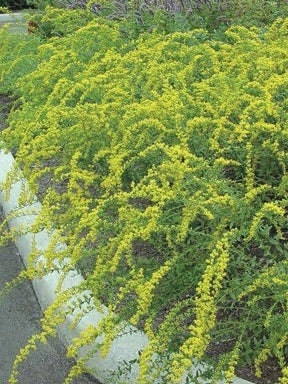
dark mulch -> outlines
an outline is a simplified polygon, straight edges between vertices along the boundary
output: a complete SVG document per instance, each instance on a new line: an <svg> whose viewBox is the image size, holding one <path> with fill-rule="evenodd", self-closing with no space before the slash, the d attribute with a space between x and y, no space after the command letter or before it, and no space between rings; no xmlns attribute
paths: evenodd
<svg viewBox="0 0 288 384"><path fill-rule="evenodd" d="M0 131L3 131L8 125L6 121L6 118L12 107L13 102L13 98L6 95L0 94Z"/></svg>
<svg viewBox="0 0 288 384"><path fill-rule="evenodd" d="M237 376L252 382L256 384L276 384L281 376L281 370L275 358L270 358L262 365L261 370L262 368L262 374L261 378L255 376L254 370L254 366L244 366L240 368L236 369L236 372Z"/></svg>

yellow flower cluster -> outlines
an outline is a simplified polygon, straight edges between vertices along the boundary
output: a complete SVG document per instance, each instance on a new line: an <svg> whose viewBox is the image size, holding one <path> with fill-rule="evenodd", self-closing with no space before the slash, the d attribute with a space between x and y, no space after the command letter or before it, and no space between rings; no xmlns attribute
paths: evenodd
<svg viewBox="0 0 288 384"><path fill-rule="evenodd" d="M190 329L190 336L181 346L179 352L173 358L170 378L172 383L178 383L181 379L187 369L191 367L193 359L200 359L203 355L207 347L210 340L209 334L215 324L215 318L216 312L215 301L221 287L221 282L225 276L227 265L229 261L229 239L234 232L229 232L224 235L222 239L218 241L207 262L207 265L201 281L197 288L197 296L195 300L195 310L196 318Z"/></svg>
<svg viewBox="0 0 288 384"><path fill-rule="evenodd" d="M271 221L274 222L273 217L274 216L279 217L283 217L285 214L285 209L278 205L280 204L276 202L270 202L268 203L264 203L260 210L256 213L252 221L248 236L247 236L246 240L249 241L255 236L260 224L262 219L267 217L270 218L271 216Z"/></svg>
<svg viewBox="0 0 288 384"><path fill-rule="evenodd" d="M136 292L138 296L137 302L138 306L137 312L129 319L132 324L137 324L141 316L147 314L149 311L153 297L153 292L156 286L170 269L174 261L173 259L169 260L163 265L155 272L154 272L149 280L143 284L137 287Z"/></svg>

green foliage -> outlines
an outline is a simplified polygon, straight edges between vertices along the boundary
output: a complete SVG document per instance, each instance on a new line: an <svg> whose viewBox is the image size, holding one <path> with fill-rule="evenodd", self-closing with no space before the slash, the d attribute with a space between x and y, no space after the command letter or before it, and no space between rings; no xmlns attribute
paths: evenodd
<svg viewBox="0 0 288 384"><path fill-rule="evenodd" d="M45 7L50 5L51 6L57 6L57 1L55 0L26 0L29 5L36 7L40 9L44 9Z"/></svg>
<svg viewBox="0 0 288 384"><path fill-rule="evenodd" d="M284 0L210 0L206 1L198 0L144 0L140 1L130 0L59 0L27 0L27 4L32 5L40 9L44 9L48 5L68 9L88 9L98 16L109 18L107 19L121 20L131 36L135 36L144 31L149 31L156 30L160 32L170 33L176 31L184 31L194 28L203 28L212 32L223 33L229 26L241 24L248 27L252 26L265 27L271 24L278 18L287 16L288 8L288 3Z"/></svg>
<svg viewBox="0 0 288 384"><path fill-rule="evenodd" d="M174 31L184 31L195 28L203 28L219 34L232 25L256 26L265 28L278 18L287 16L288 8L288 4L286 0L281 1L275 0L270 1L264 0L210 0L206 1L196 0L186 0L172 1L168 0L156 1L137 1L101 0L95 3L94 12L99 15L118 20L122 20L128 23L130 31L156 30L162 32L170 33Z"/></svg>
<svg viewBox="0 0 288 384"><path fill-rule="evenodd" d="M0 7L7 7L11 10L17 10L25 8L27 8L29 3L25 0L0 0Z"/></svg>
<svg viewBox="0 0 288 384"><path fill-rule="evenodd" d="M80 28L86 25L90 21L94 19L93 15L88 12L80 10L72 10L68 12L66 10L49 7L46 8L50 11L44 13L36 13L29 18L29 20L33 20L38 26L36 33L42 37L46 38L53 37L59 37L70 34L74 32Z"/></svg>
<svg viewBox="0 0 288 384"><path fill-rule="evenodd" d="M37 21L45 33L17 38L0 29L0 92L13 92L19 98L9 117L9 127L1 133L1 141L5 147L17 153L17 160L36 193L45 176L50 182L43 199L43 210L35 229L45 226L57 229L53 245L61 240L68 244L62 256L51 246L45 256L52 267L55 257L71 255L71 267L90 264L86 271L85 287L92 291L96 303L105 302L110 313L97 328L90 330L71 349L71 354L84 343L105 331L102 351L106 353L124 319L144 328L151 341L139 358L139 384L154 383L164 365L167 375L162 382L177 383L194 359L207 358L215 368L215 377L224 371L227 383L233 377L235 365L255 360L258 375L267 356L275 356L286 375L287 343L287 165L287 117L288 19L278 19L265 33L262 29L233 26L226 31L224 40L217 41L204 29L170 33L158 20L154 29L139 36L127 33L125 23L93 18L84 11L66 11L49 8ZM209 347L227 342L228 352L209 357ZM50 333L55 307L46 322ZM157 365L152 357L156 351L161 358Z"/></svg>

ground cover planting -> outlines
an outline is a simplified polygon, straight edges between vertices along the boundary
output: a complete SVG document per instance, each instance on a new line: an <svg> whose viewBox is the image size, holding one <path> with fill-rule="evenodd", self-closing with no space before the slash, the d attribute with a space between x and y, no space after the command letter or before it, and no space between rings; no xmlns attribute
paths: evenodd
<svg viewBox="0 0 288 384"><path fill-rule="evenodd" d="M39 219L32 229L35 233L42 228L55 229L52 245L45 254L49 270L58 267L54 260L70 256L71 263L65 269L78 268L87 278L79 287L69 290L47 311L41 339L54 334L54 329L63 319L55 314L63 302L77 290L90 289L98 308L104 302L110 312L98 326L91 329L68 348L68 355L73 358L79 348L104 332L105 337L100 347L105 354L115 336L129 322L145 330L151 342L139 357L140 370L138 383L180 383L183 375L195 360L207 361L213 369L205 373L214 384L223 376L228 384L238 369L245 365L255 366L256 376L260 376L266 362L272 358L279 369L279 384L288 383L287 352L287 236L288 142L287 117L288 19L279 19L267 28L232 26L219 39L202 28L168 34L152 31L135 36L128 34L122 23L95 16L83 10L66 11L48 7L43 15L37 19L39 33L14 37L5 29L0 30L0 94L13 96L14 104L8 118L8 126L0 132L1 146L15 153L19 165L29 181L32 193L37 193L43 205ZM16 384L18 364L28 351L28 346L15 363L10 382ZM66 242L67 249L55 253L57 242ZM41 274L31 264L30 275ZM75 375L83 369L81 364L72 371ZM187 382L196 383L196 377L187 378ZM32 254L31 261L40 255Z"/></svg>

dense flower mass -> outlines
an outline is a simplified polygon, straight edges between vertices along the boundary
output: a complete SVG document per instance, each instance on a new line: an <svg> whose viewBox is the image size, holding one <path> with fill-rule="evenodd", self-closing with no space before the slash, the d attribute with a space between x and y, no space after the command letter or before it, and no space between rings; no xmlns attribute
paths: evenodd
<svg viewBox="0 0 288 384"><path fill-rule="evenodd" d="M89 330L82 338L87 341L104 331L106 336L102 346L105 353L124 319L144 328L151 341L140 357L139 383L145 384L161 378L164 383L180 383L185 370L191 366L193 359L207 359L215 367L213 379L224 372L227 382L232 378L236 365L255 359L257 373L261 375L261 364L270 356L275 356L283 370L283 384L287 379L287 283L284 277L287 273L288 107L287 100L288 72L288 19L279 19L267 30L237 26L229 28L221 41L213 38L204 29L166 34L151 32L129 40L118 23L88 16L82 11L57 11L48 8L42 20L52 37L29 35L16 39L5 30L0 30L0 85L2 93L13 92L18 99L9 117L9 127L0 134L1 145L14 152L32 188L42 198L43 210L35 231L43 226L56 229L56 240L68 243L63 256L70 255L71 265L81 269L86 276L85 287L92 290L96 303L104 302L110 313L96 329ZM219 356L209 355L209 347L224 342L230 347ZM53 266L53 259L60 256L50 246L46 256ZM50 333L54 323L52 312L46 321ZM44 179L49 182L44 194L40 194L40 186ZM159 365L155 364L154 352L161 357ZM74 354L76 345L68 353Z"/></svg>

